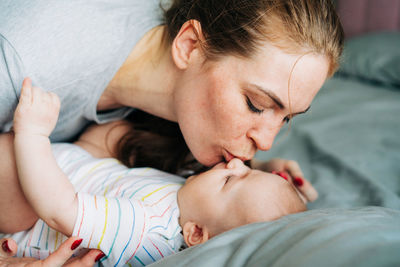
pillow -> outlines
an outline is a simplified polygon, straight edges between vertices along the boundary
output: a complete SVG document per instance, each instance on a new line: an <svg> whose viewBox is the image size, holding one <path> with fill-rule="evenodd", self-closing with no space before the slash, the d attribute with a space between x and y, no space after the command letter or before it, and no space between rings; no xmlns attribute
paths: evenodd
<svg viewBox="0 0 400 267"><path fill-rule="evenodd" d="M364 207L362 208L337 208L312 210L305 212L286 216L276 221L252 224L237 228L217 236L203 244L189 248L174 255L169 256L151 265L153 267L181 267L194 266L198 267L221 266L237 267L246 266L364 266L400 266L400 211L381 207Z"/></svg>
<svg viewBox="0 0 400 267"><path fill-rule="evenodd" d="M394 86L400 86L400 32L383 32L379 33L374 33L352 38L346 41L341 65L339 69L339 74L343 74L348 76L352 76L367 80Z"/></svg>

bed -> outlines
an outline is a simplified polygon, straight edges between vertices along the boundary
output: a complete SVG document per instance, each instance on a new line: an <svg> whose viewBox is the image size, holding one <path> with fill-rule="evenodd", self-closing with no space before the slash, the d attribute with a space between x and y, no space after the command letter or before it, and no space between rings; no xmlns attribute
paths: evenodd
<svg viewBox="0 0 400 267"><path fill-rule="evenodd" d="M308 205L309 210L303 213L290 215L273 222L251 224L237 228L216 237L201 245L187 249L151 265L156 266L358 266L400 266L400 33L395 30L400 28L400 1L385 0L388 5L381 7L382 2L378 0L338 1L338 9L343 21L347 36L343 62L339 72L331 79L326 82L314 101L307 115L296 118L290 128L283 128L275 142L273 149L267 153L258 153L256 157L260 159L279 157L297 160L301 165L305 175L315 186L320 196L317 201ZM374 12L379 18L373 17Z"/></svg>

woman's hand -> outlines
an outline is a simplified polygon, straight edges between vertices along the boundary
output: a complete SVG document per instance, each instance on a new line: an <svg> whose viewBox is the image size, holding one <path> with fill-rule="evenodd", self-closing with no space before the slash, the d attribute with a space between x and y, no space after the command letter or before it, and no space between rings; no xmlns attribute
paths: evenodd
<svg viewBox="0 0 400 267"><path fill-rule="evenodd" d="M303 174L299 165L296 161L277 158L275 158L268 161L262 161L255 159L251 159L251 166L252 168L273 173L281 176L293 184L305 201L306 202L311 202L315 201L318 197L318 193L315 189L310 182L305 179Z"/></svg>
<svg viewBox="0 0 400 267"><path fill-rule="evenodd" d="M72 245L79 243L79 238L71 237L64 242L57 250L44 260L38 260L34 258L15 258L13 257L17 252L18 247L15 241L9 238L0 239L1 248L0 251L0 267L56 267L60 266L71 267L86 267L93 266L95 262L102 258L104 255L101 251L97 250L91 250L85 254L78 257L71 258L72 255L77 247Z"/></svg>

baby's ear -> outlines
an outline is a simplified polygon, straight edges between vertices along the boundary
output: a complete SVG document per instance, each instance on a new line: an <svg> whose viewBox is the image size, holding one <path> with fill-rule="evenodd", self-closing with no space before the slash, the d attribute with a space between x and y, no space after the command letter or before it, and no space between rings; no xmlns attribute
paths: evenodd
<svg viewBox="0 0 400 267"><path fill-rule="evenodd" d="M184 239L186 243L189 247L197 245L206 242L209 238L209 232L206 227L201 227L194 222L190 221L189 221L184 224L183 229L183 233Z"/></svg>

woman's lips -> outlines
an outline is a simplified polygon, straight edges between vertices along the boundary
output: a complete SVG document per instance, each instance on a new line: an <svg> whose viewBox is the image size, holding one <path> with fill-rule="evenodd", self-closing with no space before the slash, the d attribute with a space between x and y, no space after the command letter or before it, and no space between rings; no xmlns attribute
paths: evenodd
<svg viewBox="0 0 400 267"><path fill-rule="evenodd" d="M223 153L224 158L226 162L228 162L232 160L232 159L236 157L234 156L230 153L228 151L224 150Z"/></svg>
<svg viewBox="0 0 400 267"><path fill-rule="evenodd" d="M248 158L244 157L242 157L236 156L232 154L226 150L224 149L223 151L223 155L226 162L228 162L232 160L233 158L237 158L243 161L243 162L249 160Z"/></svg>

